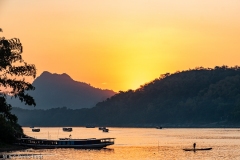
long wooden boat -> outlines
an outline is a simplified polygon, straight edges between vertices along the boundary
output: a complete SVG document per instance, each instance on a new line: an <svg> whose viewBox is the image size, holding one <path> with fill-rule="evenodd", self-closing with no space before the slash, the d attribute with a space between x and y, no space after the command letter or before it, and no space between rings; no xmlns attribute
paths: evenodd
<svg viewBox="0 0 240 160"><path fill-rule="evenodd" d="M191 149L182 149L185 151L198 151L207 150L211 150L213 148L200 148L196 149L198 148L194 149L193 148Z"/></svg>
<svg viewBox="0 0 240 160"><path fill-rule="evenodd" d="M116 138L103 138L95 139L97 138L83 139L75 139L65 138L61 138L58 140L37 139L30 137L26 137L28 138L21 138L19 139L17 144L23 146L24 146L41 149L61 148L70 148L89 149L96 149L103 148L107 146L115 144L114 143L114 139Z"/></svg>

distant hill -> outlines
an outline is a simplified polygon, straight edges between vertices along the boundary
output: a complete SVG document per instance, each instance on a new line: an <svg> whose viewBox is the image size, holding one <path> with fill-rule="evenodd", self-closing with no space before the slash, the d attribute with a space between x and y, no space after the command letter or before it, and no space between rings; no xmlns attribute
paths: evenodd
<svg viewBox="0 0 240 160"><path fill-rule="evenodd" d="M100 126L127 126L148 127L152 126L175 127L233 127L240 126L240 67L217 66L214 68L205 68L201 67L171 74L167 73L162 75L158 78L142 86L136 90L129 90L125 92L121 92L103 101L96 104L96 106L90 109L84 109L72 110L65 108L60 108L43 111L39 110L26 112L27 111L18 108L14 108L13 111L19 118L19 123L22 125L49 126L60 126L64 125L69 126L83 126L89 124L94 124Z"/></svg>
<svg viewBox="0 0 240 160"><path fill-rule="evenodd" d="M69 75L65 74L53 74L49 72L45 71L38 77L37 77L33 83L35 90L28 93L35 99L37 105L35 109L48 109L52 108L65 107L73 109L88 108L94 107L98 101L102 101L114 95L116 93L111 90L104 90L90 86L90 85L82 82L74 81ZM30 106L26 106L17 99L12 99L7 101L15 107L19 107L27 109L33 109L34 107Z"/></svg>

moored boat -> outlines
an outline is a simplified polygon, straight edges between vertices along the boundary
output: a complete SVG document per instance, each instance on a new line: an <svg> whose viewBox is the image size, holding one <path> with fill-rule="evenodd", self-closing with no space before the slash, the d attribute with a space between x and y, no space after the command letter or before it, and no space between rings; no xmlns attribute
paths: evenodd
<svg viewBox="0 0 240 160"><path fill-rule="evenodd" d="M25 138L21 138L19 139L17 144L23 146L42 149L59 148L70 148L89 149L96 149L103 148L107 146L115 144L114 143L114 139L116 138L101 138L95 139L97 138L83 139L75 139L65 138L61 138L58 140L57 140L37 139L29 137Z"/></svg>
<svg viewBox="0 0 240 160"><path fill-rule="evenodd" d="M107 128L105 127L99 127L99 130L103 130Z"/></svg>
<svg viewBox="0 0 240 160"><path fill-rule="evenodd" d="M63 130L63 131L68 132L72 132L72 128L68 127L64 127Z"/></svg>
<svg viewBox="0 0 240 160"><path fill-rule="evenodd" d="M38 128L34 128L33 127L32 132L40 132L40 129Z"/></svg>
<svg viewBox="0 0 240 160"><path fill-rule="evenodd" d="M110 131L108 130L110 129L105 128L101 131L106 132Z"/></svg>

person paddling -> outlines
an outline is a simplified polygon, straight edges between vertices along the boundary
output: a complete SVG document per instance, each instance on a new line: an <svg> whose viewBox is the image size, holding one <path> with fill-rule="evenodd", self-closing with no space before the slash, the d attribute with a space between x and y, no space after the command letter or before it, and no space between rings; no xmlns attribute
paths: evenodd
<svg viewBox="0 0 240 160"><path fill-rule="evenodd" d="M196 147L196 143L193 143L193 148L195 152Z"/></svg>

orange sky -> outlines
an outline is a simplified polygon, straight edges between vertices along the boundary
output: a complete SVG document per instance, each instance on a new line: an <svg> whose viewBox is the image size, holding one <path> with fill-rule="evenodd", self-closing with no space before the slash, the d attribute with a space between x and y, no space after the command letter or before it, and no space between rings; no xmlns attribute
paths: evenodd
<svg viewBox="0 0 240 160"><path fill-rule="evenodd" d="M145 83L153 80L166 72L172 73L178 70L184 70L198 66L209 67L213 67L217 65L227 65L229 66L240 65L240 0L234 0L136 0L21 0L0 0L0 26L3 30L0 35L9 38L20 38L24 48L23 58L26 62L35 64L37 68L37 77L44 71L61 74L61 73L68 73L74 80L89 83L94 87L106 89L113 89L114 91L134 89Z"/></svg>

